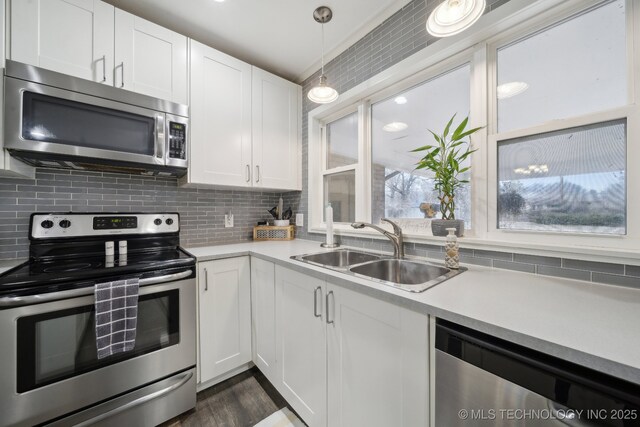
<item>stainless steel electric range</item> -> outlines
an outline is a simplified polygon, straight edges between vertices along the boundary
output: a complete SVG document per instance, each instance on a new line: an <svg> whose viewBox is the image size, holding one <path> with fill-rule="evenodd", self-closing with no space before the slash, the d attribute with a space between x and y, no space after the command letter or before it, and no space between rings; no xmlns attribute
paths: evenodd
<svg viewBox="0 0 640 427"><path fill-rule="evenodd" d="M175 213L63 213L39 214L30 216L30 260L0 276L0 360L4 363L0 375L0 426L62 425L153 426L195 407L196 395L196 313L195 258L179 247L179 215ZM97 357L95 330L94 285L99 282L139 278L137 333L134 350L101 359ZM112 240L116 248L112 256L104 245ZM117 250L119 241L126 241L127 249Z"/></svg>

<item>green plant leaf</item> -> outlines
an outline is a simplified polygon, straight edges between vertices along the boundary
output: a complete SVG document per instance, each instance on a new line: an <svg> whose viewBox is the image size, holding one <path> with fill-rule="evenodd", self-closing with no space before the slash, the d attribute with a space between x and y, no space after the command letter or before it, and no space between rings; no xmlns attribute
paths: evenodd
<svg viewBox="0 0 640 427"><path fill-rule="evenodd" d="M441 144L442 142L441 138L434 132L430 130L429 131L434 137L437 142Z"/></svg>
<svg viewBox="0 0 640 427"><path fill-rule="evenodd" d="M461 139L474 133L482 129L482 127L478 127L469 130L459 135L457 139Z"/></svg>
<svg viewBox="0 0 640 427"><path fill-rule="evenodd" d="M424 151L430 149L434 147L433 145L426 145L412 150L409 152L415 152Z"/></svg>
<svg viewBox="0 0 640 427"><path fill-rule="evenodd" d="M456 114L454 114L447 124L444 130L443 135L443 140L448 135L450 128L451 124L452 124L454 119L455 119Z"/></svg>
<svg viewBox="0 0 640 427"><path fill-rule="evenodd" d="M455 130L452 136L452 140L454 140L458 139L458 135L463 132L468 122L469 117L467 116L459 125Z"/></svg>

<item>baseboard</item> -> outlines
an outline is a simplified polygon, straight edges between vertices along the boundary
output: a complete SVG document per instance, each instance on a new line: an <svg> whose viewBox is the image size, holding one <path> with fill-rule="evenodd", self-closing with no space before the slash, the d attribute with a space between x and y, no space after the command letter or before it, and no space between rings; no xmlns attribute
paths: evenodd
<svg viewBox="0 0 640 427"><path fill-rule="evenodd" d="M248 362L226 373L222 374L217 377L202 383L197 384L197 392L204 390L235 376L248 370L255 366L253 362Z"/></svg>

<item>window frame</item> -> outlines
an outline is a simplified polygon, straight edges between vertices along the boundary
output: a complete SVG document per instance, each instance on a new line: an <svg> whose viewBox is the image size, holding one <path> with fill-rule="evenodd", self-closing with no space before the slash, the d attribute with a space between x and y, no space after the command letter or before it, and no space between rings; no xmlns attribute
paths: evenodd
<svg viewBox="0 0 640 427"><path fill-rule="evenodd" d="M481 106L473 92L474 58L477 54L477 49L469 48L419 71L407 78L401 79L343 108L323 114L309 114L309 139L310 143L308 167L310 188L309 197L309 232L325 232L326 226L322 212L318 205L324 206L324 176L333 173L356 169L356 220L370 222L372 213L372 194L371 171L372 151L371 124L372 104L390 98L400 92L408 90L468 64L470 68L470 126L485 126L476 122L474 118L485 116L479 111L474 113L474 109ZM327 151L326 126L330 123L358 111L358 162L353 165L330 169L326 169ZM348 223L334 223L334 230L338 230L343 234L361 235L366 234L372 237L376 237L380 234L369 230L353 230ZM484 138L474 135L471 143L481 151L484 144L481 142ZM434 236L406 234L408 238L428 238ZM479 197L472 185L472 206L474 206L476 197ZM314 138L321 150L312 150ZM472 165L479 162L475 152L472 158ZM466 235L472 235L472 230L465 230ZM312 179L318 174L322 175L319 180ZM476 217L475 207L473 208L472 218ZM314 154L319 154L319 158L314 161Z"/></svg>
<svg viewBox="0 0 640 427"><path fill-rule="evenodd" d="M639 22L638 17L638 7L634 7L632 0L625 0L626 15L627 67L627 104L616 108L549 121L533 126L499 132L498 127L498 102L496 94L498 73L497 64L498 49L508 46L544 30L556 26L604 5L612 0L594 0L560 11L550 11L534 21L513 27L488 40L487 45L488 118L487 139L488 157L487 228L485 236L489 241L500 241L513 244L522 242L523 238L531 245L549 245L549 238L553 237L553 247L599 247L609 249L626 249L637 248L640 237L640 228L629 219L640 216L640 199L631 188L630 183L640 183L640 173L632 168L631 158L640 159L640 143L636 142L640 136L640 127L637 123L640 118L640 110L637 104L638 92L634 82L638 80L639 75L634 54L638 56L638 44L634 32L635 22ZM627 121L626 154L626 234L621 235L594 233L543 231L502 229L498 227L498 145L500 141L529 136L533 136L555 131L621 119Z"/></svg>
<svg viewBox="0 0 640 427"><path fill-rule="evenodd" d="M318 190L318 160L321 123L350 108L360 115L359 150L360 182L365 190L356 209L358 219L371 219L371 137L369 127L372 104L469 62L471 66L470 111L472 126L485 126L471 138L477 151L472 157L472 212L473 230L465 233L460 245L470 248L512 251L515 246L520 252L538 255L571 256L589 260L609 260L618 262L622 259L640 260L640 224L630 220L640 216L640 169L634 171L632 159L640 159L640 84L640 41L640 5L634 5L632 0L625 0L627 53L628 103L622 107L545 123L531 127L497 133L497 71L496 67L497 49L514 42L604 4L608 0L541 0L532 3L524 0L513 0L486 16L464 33L444 39L383 71L341 95L336 103L317 107L308 113L308 147L309 205L307 231L311 233L325 233L325 226L317 200L323 189ZM497 229L497 147L498 141L617 119L627 119L627 189L627 235L614 235ZM337 224L334 228L339 235L384 239L380 234L371 230L354 230L346 224ZM406 235L406 242L441 243L442 238L426 235ZM319 162L327 162L323 156Z"/></svg>

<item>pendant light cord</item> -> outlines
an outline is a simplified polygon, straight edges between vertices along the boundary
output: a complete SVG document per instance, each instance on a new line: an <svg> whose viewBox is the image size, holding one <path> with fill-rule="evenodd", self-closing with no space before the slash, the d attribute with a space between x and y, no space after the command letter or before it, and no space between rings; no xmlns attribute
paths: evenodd
<svg viewBox="0 0 640 427"><path fill-rule="evenodd" d="M321 75L324 75L324 23L321 24L322 32L321 30L322 38L322 44L321 53L322 51L321 58Z"/></svg>

